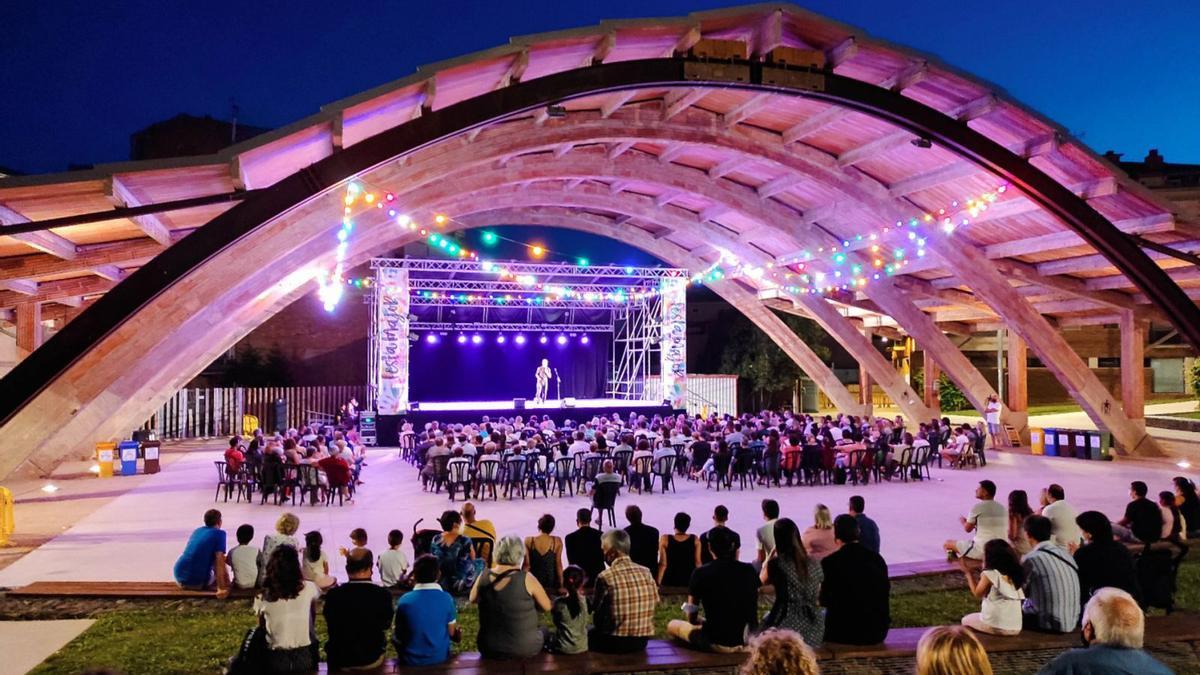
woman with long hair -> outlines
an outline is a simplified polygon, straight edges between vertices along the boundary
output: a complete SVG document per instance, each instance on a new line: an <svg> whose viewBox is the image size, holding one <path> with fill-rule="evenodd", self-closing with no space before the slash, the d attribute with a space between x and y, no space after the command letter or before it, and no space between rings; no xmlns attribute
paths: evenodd
<svg viewBox="0 0 1200 675"><path fill-rule="evenodd" d="M823 574L821 564L809 557L802 543L798 528L791 519L781 518L774 523L775 548L762 568L760 579L765 584L771 584L775 590L775 602L763 622L763 628L783 628L795 631L803 637L806 644L815 647L822 643L824 632L824 616L820 609L818 600Z"/></svg>
<svg viewBox="0 0 1200 675"><path fill-rule="evenodd" d="M1163 524L1160 539L1178 542L1183 534L1180 511L1176 503L1174 491L1162 491L1159 495L1159 503Z"/></svg>
<svg viewBox="0 0 1200 675"><path fill-rule="evenodd" d="M962 624L976 631L996 635L1011 636L1019 634L1023 624L1022 609L1024 594L1021 589L1025 580L1025 573L1017 553L1007 541L1002 539L992 539L984 545L983 569L977 582L963 557L959 557L959 563L965 575L968 587L976 598L982 599L981 612L969 614L963 617Z"/></svg>
<svg viewBox="0 0 1200 675"><path fill-rule="evenodd" d="M1095 592L1104 587L1118 588L1127 592L1136 599L1140 599L1140 590L1132 556L1127 546L1115 541L1111 523L1106 515L1098 511L1085 511L1077 516L1076 522L1082 532L1084 543L1073 552L1077 564L1081 588L1081 603L1085 604Z"/></svg>
<svg viewBox="0 0 1200 675"><path fill-rule="evenodd" d="M1186 477L1178 476L1173 479L1176 501L1182 520L1182 530L1188 538L1200 538L1200 497L1198 497L1195 483Z"/></svg>
<svg viewBox="0 0 1200 675"><path fill-rule="evenodd" d="M303 579L299 555L296 549L290 546L279 546L271 554L266 567L262 592L255 601L254 610L265 630L268 649L267 661L271 673L297 673L315 670L319 661L318 648L314 637L316 602L321 593L314 583Z"/></svg>
<svg viewBox="0 0 1200 675"><path fill-rule="evenodd" d="M1019 556L1029 552L1031 548L1023 529L1023 524L1026 518L1034 513L1029 503L1027 492L1023 490L1012 490L1008 496L1008 540Z"/></svg>
<svg viewBox="0 0 1200 675"><path fill-rule="evenodd" d="M837 550L833 527L833 517L830 510L826 505L818 503L814 508L814 524L805 530L800 538L809 557L818 563L827 556Z"/></svg>
<svg viewBox="0 0 1200 675"><path fill-rule="evenodd" d="M582 594L581 589L587 580L585 572L580 566L570 565L562 573L564 595L554 600L551 610L555 630L547 635L547 648L550 652L565 654L577 654L588 651L588 639L587 634L590 615L587 598Z"/></svg>
<svg viewBox="0 0 1200 675"><path fill-rule="evenodd" d="M992 675L993 670L985 650L976 636L969 630L961 626L938 626L926 631L918 642L916 658L916 675Z"/></svg>
<svg viewBox="0 0 1200 675"><path fill-rule="evenodd" d="M459 532L463 517L456 511L447 509L438 520L443 531L432 539L431 552L439 561L440 577L439 582L448 593L460 595L468 591L474 580L474 550L471 540Z"/></svg>
<svg viewBox="0 0 1200 675"><path fill-rule="evenodd" d="M777 629L770 629L759 634L748 642L749 655L739 671L739 675L819 675L820 669L814 652L797 633L789 630Z"/></svg>

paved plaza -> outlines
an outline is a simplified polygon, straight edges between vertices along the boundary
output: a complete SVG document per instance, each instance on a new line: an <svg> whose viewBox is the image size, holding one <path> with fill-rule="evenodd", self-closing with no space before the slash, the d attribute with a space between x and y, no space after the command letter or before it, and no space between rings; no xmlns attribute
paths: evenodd
<svg viewBox="0 0 1200 675"><path fill-rule="evenodd" d="M234 545L233 531L242 523L254 524L258 543L284 510L293 510L301 519L300 534L315 528L323 532L329 554L348 542L348 533L355 527L367 528L373 550L384 549L387 531L396 527L405 532L404 551L412 553L407 537L417 519L426 519L422 527L437 527L436 518L446 508L458 508L443 495L422 492L414 467L398 459L393 449L372 449L356 504L341 506L294 507L213 501L215 473L212 462L221 456L215 445L212 450L199 450L176 456L160 474L136 478L138 484L76 521L71 527L0 572L0 587L16 587L41 580L102 581L107 580L170 581L172 566L191 530L200 525L203 511L214 506L222 510L230 546ZM813 505L821 502L842 513L851 494L865 495L868 514L880 524L883 555L892 563L933 559L940 556L940 542L961 532L957 518L971 507L975 483L985 477L996 482L1001 500L1013 489L1026 489L1035 502L1042 487L1052 481L1064 485L1069 501L1081 510L1099 509L1117 518L1123 512L1129 480L1145 480L1153 491L1170 489L1170 478L1182 471L1169 463L1133 461L1103 462L992 452L987 467L967 470L933 469L933 481L883 483L857 487L848 485L721 491L705 489L704 485L680 480L677 493L622 494L618 501L618 526L626 525L621 512L626 505L638 504L646 514L646 522L661 529L670 527L674 513L684 510L693 516L693 531L708 527L713 506L724 503L731 511L731 526L743 535L742 559L753 558L753 532L761 523L759 501L770 496L781 503L783 515L796 519L802 528L810 524ZM501 534L532 535L539 515L549 512L559 520L555 534L563 535L572 530L575 511L590 504L586 496L540 498L476 502L480 517L493 520ZM87 478L74 479L111 491L120 488L123 478ZM62 500L80 499L74 481L60 481ZM18 523L24 507L18 503Z"/></svg>

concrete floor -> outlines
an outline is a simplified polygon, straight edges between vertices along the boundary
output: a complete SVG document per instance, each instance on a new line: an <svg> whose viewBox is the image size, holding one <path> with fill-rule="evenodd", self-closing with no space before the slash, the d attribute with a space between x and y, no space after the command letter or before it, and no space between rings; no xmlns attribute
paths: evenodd
<svg viewBox="0 0 1200 675"><path fill-rule="evenodd" d="M678 510L691 513L695 530L708 527L713 506L724 503L732 512L731 524L743 537L742 559L753 558L754 530L761 524L760 501L768 496L781 502L783 514L807 527L814 504L824 502L837 513L844 512L848 496L858 493L866 497L868 514L877 520L882 532L883 556L893 563L939 558L941 541L960 533L957 518L972 506L975 483L985 477L997 482L1002 499L1013 489L1025 489L1035 501L1042 487L1052 481L1064 485L1069 500L1081 510L1099 509L1115 517L1123 511L1129 480L1145 480L1153 491L1170 489L1170 478L1183 471L1168 462L1096 462L1013 453L992 453L987 467L962 471L933 468L933 482L762 489L718 493L695 483L680 482L677 494L623 495L618 500L618 525L625 526L621 510L630 503L641 505L648 523L664 530ZM203 511L214 506L214 461L221 454L215 449L181 453L159 475L104 479L89 477L56 481L64 489L35 503L38 509L73 509L80 500L96 507L63 532L0 571L0 587L14 587L40 580L171 580L173 564L191 530L201 524ZM340 507L285 507L217 502L233 546L233 531L244 522L256 526L258 542L284 510L294 510L301 519L301 533L318 528L323 534L332 559L337 546L347 545L350 529L363 526L369 532L371 549L383 549L387 531L396 527L408 535L419 517L431 528L442 510L455 507L444 496L422 492L413 467L397 459L392 450L373 450L356 505ZM585 496L520 501L477 502L480 517L494 520L501 534L531 535L541 513L552 513L558 520L557 535L573 529L574 512L589 503ZM25 512L31 504L17 504L18 532ZM91 495L96 492L118 495L99 502Z"/></svg>
<svg viewBox="0 0 1200 675"><path fill-rule="evenodd" d="M22 675L28 672L88 629L95 621L90 619L73 620L33 621L8 621L0 622L0 654L4 655L0 662L0 675Z"/></svg>

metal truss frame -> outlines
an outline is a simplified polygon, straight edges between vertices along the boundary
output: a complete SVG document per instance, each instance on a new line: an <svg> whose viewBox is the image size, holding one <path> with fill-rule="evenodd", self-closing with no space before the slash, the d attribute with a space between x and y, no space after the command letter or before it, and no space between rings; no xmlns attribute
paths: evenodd
<svg viewBox="0 0 1200 675"><path fill-rule="evenodd" d="M661 350L662 324L662 306L661 297L656 295L641 302L630 304L613 312L614 320L611 373L607 387L607 395L611 398L630 400L641 400L645 398L645 381L651 376L654 365L658 363Z"/></svg>

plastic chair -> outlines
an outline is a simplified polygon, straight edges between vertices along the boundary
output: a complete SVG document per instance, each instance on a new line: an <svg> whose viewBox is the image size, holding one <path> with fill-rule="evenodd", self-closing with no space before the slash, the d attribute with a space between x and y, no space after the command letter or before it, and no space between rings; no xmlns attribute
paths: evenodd
<svg viewBox="0 0 1200 675"><path fill-rule="evenodd" d="M300 504L303 505L307 496L309 506L314 506L318 503L320 489L319 470L317 466L309 464L303 464L298 466L297 477L297 491L300 496Z"/></svg>
<svg viewBox="0 0 1200 675"><path fill-rule="evenodd" d="M717 492L721 491L720 490L723 483L727 490L731 488L731 482L730 471L733 459L732 455L717 453L714 458L714 463L712 472L706 478L706 489L711 487L713 478L716 478L717 484Z"/></svg>
<svg viewBox="0 0 1200 675"><path fill-rule="evenodd" d="M233 490L234 484L227 472L227 463L224 461L213 461L218 474L218 481L214 498L214 503L224 489L225 494L225 502L228 502Z"/></svg>
<svg viewBox="0 0 1200 675"><path fill-rule="evenodd" d="M465 500L470 498L471 476L470 470L472 464L468 461L457 461L448 463L448 477L446 485L450 501L454 501L460 487Z"/></svg>
<svg viewBox="0 0 1200 675"><path fill-rule="evenodd" d="M578 492L582 490L583 486L594 482L596 476L600 471L604 457L600 455L590 455L582 457L582 464L577 473L575 491Z"/></svg>
<svg viewBox="0 0 1200 675"><path fill-rule="evenodd" d="M674 470L677 463L677 456L664 456L654 461L652 470L653 476L658 478L660 482L662 492L665 494L668 487L675 493L674 476ZM653 485L651 485L651 492L653 489Z"/></svg>
<svg viewBox="0 0 1200 675"><path fill-rule="evenodd" d="M753 491L755 481L753 475L753 471L755 460L755 456L752 450L746 450L735 456L732 471L732 476L738 478L740 489L744 490L748 483Z"/></svg>
<svg viewBox="0 0 1200 675"><path fill-rule="evenodd" d="M486 494L490 493L492 499L497 501L497 484L500 480L501 468L501 462L496 459L486 459L478 461L475 479L476 486L475 490L476 498L482 500L486 498Z"/></svg>
<svg viewBox="0 0 1200 675"><path fill-rule="evenodd" d="M636 487L640 495L648 488L652 491L653 487L652 468L653 457L643 456L634 460L633 473L630 484L631 489Z"/></svg>
<svg viewBox="0 0 1200 675"><path fill-rule="evenodd" d="M620 484L615 482L605 482L596 484L591 507L591 511L599 511L598 525L603 528L604 514L608 513L610 527L616 527L615 518L615 502L619 492Z"/></svg>
<svg viewBox="0 0 1200 675"><path fill-rule="evenodd" d="M520 495L523 500L525 498L526 466L526 457L518 455L507 458L505 466L505 493L506 499L511 499L514 488Z"/></svg>
<svg viewBox="0 0 1200 675"><path fill-rule="evenodd" d="M575 462L575 458L570 456L558 458L555 462L555 484L560 497L564 496L568 488L574 485Z"/></svg>

